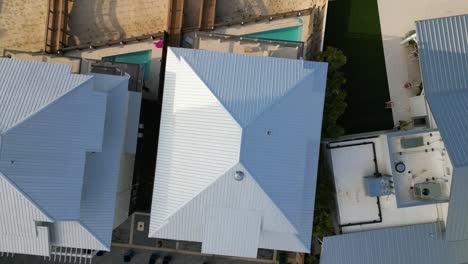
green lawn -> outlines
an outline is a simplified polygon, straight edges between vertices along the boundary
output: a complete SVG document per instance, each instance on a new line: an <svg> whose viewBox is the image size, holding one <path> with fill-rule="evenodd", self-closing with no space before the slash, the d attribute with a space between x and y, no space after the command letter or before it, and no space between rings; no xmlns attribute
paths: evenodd
<svg viewBox="0 0 468 264"><path fill-rule="evenodd" d="M340 122L348 134L390 129L393 127L393 122L391 110L385 108L385 102L389 100L389 94L378 13L377 0L337 0L329 3L325 41L325 46L333 46L342 50L347 57L348 62L344 69L347 82L344 87L348 94L347 101L348 107Z"/></svg>

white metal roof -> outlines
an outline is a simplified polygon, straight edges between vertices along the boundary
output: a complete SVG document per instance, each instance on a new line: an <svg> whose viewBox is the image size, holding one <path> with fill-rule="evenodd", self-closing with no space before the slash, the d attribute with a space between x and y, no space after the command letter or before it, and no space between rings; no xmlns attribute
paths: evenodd
<svg viewBox="0 0 468 264"><path fill-rule="evenodd" d="M467 263L468 259L468 240L460 241L446 241L441 233L441 224L437 223L422 224L389 228L328 237L324 238L322 248L322 252L320 260L320 264L339 264L343 263L352 264L421 264L454 264Z"/></svg>
<svg viewBox="0 0 468 264"><path fill-rule="evenodd" d="M468 98L468 80L467 76L468 66L468 15L461 15L420 21L416 23L422 77L426 96L454 167L449 204L446 236L447 240L463 240L468 239L468 208L466 186L468 186L468 178L466 174L468 170L468 137L466 133L468 126L467 108Z"/></svg>
<svg viewBox="0 0 468 264"><path fill-rule="evenodd" d="M216 254L256 257L257 248L266 248L306 252L310 249L317 165L326 75L326 64L295 60L249 56L206 51L169 48L167 58L163 103L150 228L150 237L166 238L202 242L202 252ZM233 179L237 171L243 172L244 178L241 182ZM228 234L236 234L233 240ZM222 225L225 232L219 232Z"/></svg>
<svg viewBox="0 0 468 264"><path fill-rule="evenodd" d="M0 252L22 253L48 256L50 251L49 244L49 237L47 228L37 227L35 222L50 222L52 220L40 210L36 206L31 200L20 192L12 182L10 182L0 171L0 248Z"/></svg>
<svg viewBox="0 0 468 264"><path fill-rule="evenodd" d="M4 107L0 113L0 189L5 190L1 192L0 211L0 240L23 241L18 243L10 243L5 249L0 242L0 252L20 253L49 256L51 245L64 247L103 250L110 248L115 201L120 164L120 156L123 150L127 107L127 77L105 76L101 75L89 76L70 74L71 68L65 65L10 59L0 59L0 105Z"/></svg>
<svg viewBox="0 0 468 264"><path fill-rule="evenodd" d="M66 93L69 92L90 78L91 76L71 74L71 66L60 64L51 64L45 68L42 64L35 61L29 61L12 59L0 58L0 90L0 113L0 133L4 132L46 106Z"/></svg>

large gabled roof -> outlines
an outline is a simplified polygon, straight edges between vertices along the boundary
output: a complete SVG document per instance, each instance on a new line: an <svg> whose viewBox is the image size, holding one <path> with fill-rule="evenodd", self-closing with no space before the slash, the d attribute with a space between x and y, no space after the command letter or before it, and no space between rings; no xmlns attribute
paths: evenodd
<svg viewBox="0 0 468 264"><path fill-rule="evenodd" d="M34 227L35 221L55 223L50 227L54 236L50 238L51 245L101 250L110 248L116 191L120 165L120 157L124 136L128 77L98 75L92 76L71 74L71 66L31 61L0 58L0 104L2 108L0 115L0 172L24 199L30 202L36 209L47 217L47 221L23 213L3 215L0 219L4 225L10 223L9 219L24 227ZM25 248L9 252L18 253L31 249L25 243ZM19 198L12 198L7 205L15 204ZM27 212L25 207L19 206L17 212ZM17 230L16 237L23 237L25 233ZM68 232L77 236L71 240ZM0 232L0 237L4 236L6 232Z"/></svg>
<svg viewBox="0 0 468 264"><path fill-rule="evenodd" d="M306 252L310 249L316 177L326 75L326 63L251 56L196 50L170 48L168 52L160 133L150 231L150 236L203 242L202 251L208 253L254 257L258 247ZM239 235L231 244L216 242L216 232L210 232L222 226ZM236 222L239 217L243 219L242 225L261 225L252 232L251 226L240 229ZM242 238L244 233L251 247L242 247L237 242ZM239 182L234 179L235 171L243 171L245 179ZM190 229L183 228L188 225L195 227Z"/></svg>
<svg viewBox="0 0 468 264"><path fill-rule="evenodd" d="M421 69L425 94L449 154L454 167L447 220L447 230L446 239L451 240L459 240L468 239L468 205L466 201L468 197L466 190L468 186L468 136L466 132L468 128L468 21L468 15L448 17L426 20L416 22Z"/></svg>

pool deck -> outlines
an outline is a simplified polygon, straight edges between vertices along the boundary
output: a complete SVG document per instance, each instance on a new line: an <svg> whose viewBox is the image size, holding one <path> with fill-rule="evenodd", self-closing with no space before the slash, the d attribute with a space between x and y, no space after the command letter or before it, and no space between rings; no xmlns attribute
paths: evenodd
<svg viewBox="0 0 468 264"><path fill-rule="evenodd" d="M104 57L113 56L123 54L151 50L151 58L149 79L143 83L148 88L150 92L148 93L144 92L143 97L146 99L151 99L155 100L158 98L159 84L159 76L161 63L162 53L162 49L154 47L153 42L155 41L148 39L150 40L142 41L135 43L127 44L123 46L118 45L116 46L99 48L95 49L76 50L68 52L64 55L74 57L79 57L87 59L91 59L100 60Z"/></svg>
<svg viewBox="0 0 468 264"><path fill-rule="evenodd" d="M234 35L243 35L255 33L280 29L289 27L298 26L303 26L302 36L300 41L306 41L309 34L308 26L310 22L310 15L306 15L300 17L303 23L299 22L298 17L294 17L269 21L265 21L244 25L239 25L227 27L216 28L214 32L219 33Z"/></svg>
<svg viewBox="0 0 468 264"><path fill-rule="evenodd" d="M241 41L240 37L220 34L220 35L208 33L198 33L194 38L194 48L199 49L232 53L260 56L280 57L283 58L298 59L303 56L303 47L301 44L297 44L286 42L275 41L271 42L267 41L246 41L245 38Z"/></svg>
<svg viewBox="0 0 468 264"><path fill-rule="evenodd" d="M255 23L251 23L243 25L236 25L228 27L220 27L215 29L214 33L226 34L239 36L249 34L260 32L275 30L289 27L300 26L302 25L302 33L300 41L304 42L306 44L304 54L307 50L307 40L311 34L315 34L313 30L313 23L314 13L309 15L304 15L297 17L293 17L273 20L271 21L263 21Z"/></svg>
<svg viewBox="0 0 468 264"><path fill-rule="evenodd" d="M39 51L45 49L45 39L47 16L47 12L48 0L0 0L0 48L29 51Z"/></svg>
<svg viewBox="0 0 468 264"><path fill-rule="evenodd" d="M411 116L411 112L409 98L414 95L414 91L404 88L404 84L409 81L420 81L419 64L408 60L408 53L406 49L400 45L403 38L410 30L415 30L415 21L420 20L468 13L468 6L466 0L414 0L410 1L404 0L378 0L378 5L384 52L390 97L394 104L392 112L395 125L398 125L398 120L409 120Z"/></svg>

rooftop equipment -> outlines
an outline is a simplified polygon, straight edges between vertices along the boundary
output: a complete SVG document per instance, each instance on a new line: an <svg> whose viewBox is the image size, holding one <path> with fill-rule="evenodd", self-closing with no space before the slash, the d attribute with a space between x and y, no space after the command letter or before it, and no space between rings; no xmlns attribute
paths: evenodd
<svg viewBox="0 0 468 264"><path fill-rule="evenodd" d="M443 183L438 181L430 181L428 182L424 182L415 184L413 189L413 193L415 197L415 198L419 199L432 200L436 200L443 199L445 198L443 194Z"/></svg>

